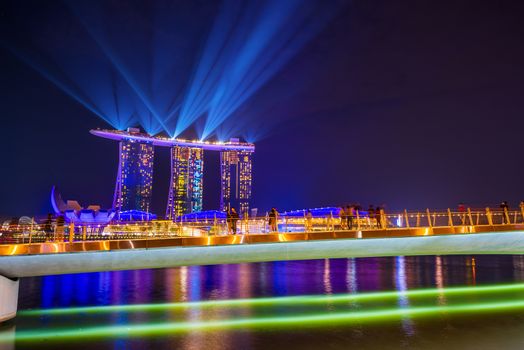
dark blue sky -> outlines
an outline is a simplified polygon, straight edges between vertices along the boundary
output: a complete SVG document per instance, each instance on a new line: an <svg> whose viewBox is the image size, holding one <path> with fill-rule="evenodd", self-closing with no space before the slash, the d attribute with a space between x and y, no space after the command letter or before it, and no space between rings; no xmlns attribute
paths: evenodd
<svg viewBox="0 0 524 350"><path fill-rule="evenodd" d="M337 13L275 74L240 107L232 122L243 121L248 132L250 125L268 124L266 133L256 143L254 186L255 207L288 209L343 204L350 202L385 204L389 209L454 207L461 201L476 207L498 204L502 199L514 206L524 198L524 163L521 158L524 126L524 27L522 23L524 4L518 1L462 1L452 4L441 1L366 1L328 2L326 6L338 6ZM38 62L40 58L36 43L49 43L48 52L91 57L91 43L76 35L78 18L61 2L2 1L0 11L2 43L0 61L2 119L0 190L0 216L43 214L49 211L49 190L56 184L65 198L75 198L85 205L98 203L106 207L111 204L117 164L117 144L88 134L89 129L111 127L12 53L13 47L25 50ZM185 73L194 66L195 54L205 43L206 35L219 7L215 1L173 2L180 16L194 18L194 23L168 29L189 49L181 61ZM169 174L169 156L166 149L158 149L155 161L154 209L162 215L165 209ZM117 23L150 21L147 2L122 3L112 0L109 15ZM216 155L210 154L206 157L205 206L210 209L218 206L218 161ZM152 48L137 46L136 68L140 66L142 54ZM90 75L90 64L85 64L78 72Z"/></svg>

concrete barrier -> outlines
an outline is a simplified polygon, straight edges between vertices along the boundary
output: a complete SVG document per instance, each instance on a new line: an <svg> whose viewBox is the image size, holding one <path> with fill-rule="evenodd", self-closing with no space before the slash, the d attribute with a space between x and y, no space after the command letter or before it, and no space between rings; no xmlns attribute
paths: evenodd
<svg viewBox="0 0 524 350"><path fill-rule="evenodd" d="M18 279L13 280L0 275L0 322L3 322L15 317L16 316L18 299L19 283Z"/></svg>

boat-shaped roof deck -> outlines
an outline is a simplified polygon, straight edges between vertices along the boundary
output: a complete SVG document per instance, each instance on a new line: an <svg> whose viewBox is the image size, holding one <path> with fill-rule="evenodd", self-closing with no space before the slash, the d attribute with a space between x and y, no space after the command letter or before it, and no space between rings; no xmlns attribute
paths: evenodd
<svg viewBox="0 0 524 350"><path fill-rule="evenodd" d="M209 141L191 140L164 137L160 136L154 136L143 133L114 130L108 130L96 129L89 132L96 136L108 139L120 141L123 140L133 140L152 143L154 146L167 147L172 147L176 146L198 148L214 151L243 151L254 152L255 148L254 144L236 141L220 142L221 141L213 142Z"/></svg>

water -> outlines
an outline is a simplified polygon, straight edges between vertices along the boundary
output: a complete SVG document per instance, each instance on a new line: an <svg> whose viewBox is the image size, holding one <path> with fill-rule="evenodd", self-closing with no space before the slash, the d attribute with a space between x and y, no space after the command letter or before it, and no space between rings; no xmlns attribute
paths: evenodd
<svg viewBox="0 0 524 350"><path fill-rule="evenodd" d="M404 348L427 349L524 349L524 256L429 256L415 257L341 259L183 267L170 269L111 272L29 278L23 279L20 285L19 316L2 328L3 346L24 349L44 348L123 349L255 349L345 349L355 347L361 349L389 349ZM133 309L89 306L118 306L139 304ZM413 290L427 290L418 296ZM460 286L468 289L453 289Z"/></svg>

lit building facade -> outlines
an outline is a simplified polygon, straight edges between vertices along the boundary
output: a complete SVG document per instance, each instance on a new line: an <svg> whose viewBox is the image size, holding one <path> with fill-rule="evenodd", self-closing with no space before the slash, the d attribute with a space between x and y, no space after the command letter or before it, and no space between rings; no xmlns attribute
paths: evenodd
<svg viewBox="0 0 524 350"><path fill-rule="evenodd" d="M220 209L235 207L241 213L245 213L249 210L251 199L253 154L255 149L253 144L241 142L237 139L232 139L228 142L193 141L156 136L141 133L139 129L130 128L126 131L112 130L90 130L93 135L104 138L119 141L119 165L113 207L117 213L129 211L136 212L150 213L153 175L154 147L169 147L171 155L171 174L166 212L166 218L174 219L185 214L203 211L203 195L204 151L220 151L221 194Z"/></svg>
<svg viewBox="0 0 524 350"><path fill-rule="evenodd" d="M246 150L234 150L232 151L222 151L220 154L221 180L221 211L233 207L237 208L241 214L248 213L251 203L252 191L252 178L253 152Z"/></svg>
<svg viewBox="0 0 524 350"><path fill-rule="evenodd" d="M184 214L202 211L203 191L204 152L202 148L175 146L171 148L171 174L170 187L166 212L166 218L173 219Z"/></svg>
<svg viewBox="0 0 524 350"><path fill-rule="evenodd" d="M144 212L150 212L151 207L154 155L154 147L151 142L128 139L122 139L119 143L119 163L113 205L113 209L117 212L132 210L136 210Z"/></svg>

